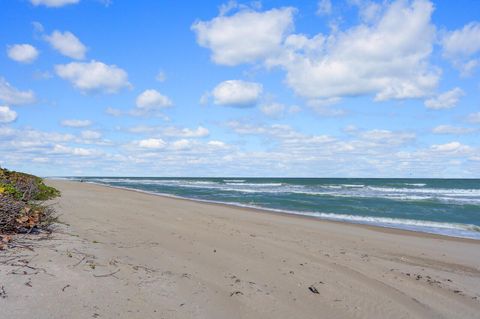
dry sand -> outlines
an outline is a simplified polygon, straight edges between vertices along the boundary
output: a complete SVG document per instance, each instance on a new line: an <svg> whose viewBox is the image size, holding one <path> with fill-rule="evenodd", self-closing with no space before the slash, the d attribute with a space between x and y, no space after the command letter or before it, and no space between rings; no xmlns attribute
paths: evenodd
<svg viewBox="0 0 480 319"><path fill-rule="evenodd" d="M163 197L89 184L63 181L48 181L62 191L62 197L56 201L57 209L67 226L63 226L49 239L35 242L34 251L23 249L0 253L0 289L0 318L318 318L480 318L480 242L339 223ZM18 259L6 266L7 256Z"/></svg>

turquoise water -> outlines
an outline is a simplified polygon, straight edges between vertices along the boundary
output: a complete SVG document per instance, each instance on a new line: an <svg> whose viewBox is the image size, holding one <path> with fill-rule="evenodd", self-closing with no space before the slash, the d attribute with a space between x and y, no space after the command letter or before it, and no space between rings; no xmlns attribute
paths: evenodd
<svg viewBox="0 0 480 319"><path fill-rule="evenodd" d="M218 202L251 207L263 208L275 211L314 216L319 218L352 222L462 237L480 239L480 179L399 179L301 178L190 178L72 177L74 179L155 193L213 202Z"/></svg>

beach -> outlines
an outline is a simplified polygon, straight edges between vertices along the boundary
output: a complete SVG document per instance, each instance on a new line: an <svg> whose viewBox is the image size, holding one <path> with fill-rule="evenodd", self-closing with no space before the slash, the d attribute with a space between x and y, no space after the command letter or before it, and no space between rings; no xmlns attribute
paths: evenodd
<svg viewBox="0 0 480 319"><path fill-rule="evenodd" d="M62 196L52 202L63 224L48 239L36 242L32 250L18 251L30 267L0 265L0 278L6 297L0 299L1 318L277 318L477 318L480 311L480 241L362 225L357 225L211 203L204 203L79 182L47 180L47 184L61 190Z"/></svg>

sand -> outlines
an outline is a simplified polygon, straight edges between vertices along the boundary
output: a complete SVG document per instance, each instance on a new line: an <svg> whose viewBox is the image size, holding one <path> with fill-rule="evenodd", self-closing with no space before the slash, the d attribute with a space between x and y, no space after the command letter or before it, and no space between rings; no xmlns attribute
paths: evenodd
<svg viewBox="0 0 480 319"><path fill-rule="evenodd" d="M0 292L0 318L308 318L480 318L480 242L373 227L348 224L164 197L84 183L50 180L49 184L61 190L63 196L54 202L63 224L50 238L34 242L34 251L18 248L8 252L0 252L0 287L4 286L5 293ZM19 256L15 264L6 265L5 258Z"/></svg>

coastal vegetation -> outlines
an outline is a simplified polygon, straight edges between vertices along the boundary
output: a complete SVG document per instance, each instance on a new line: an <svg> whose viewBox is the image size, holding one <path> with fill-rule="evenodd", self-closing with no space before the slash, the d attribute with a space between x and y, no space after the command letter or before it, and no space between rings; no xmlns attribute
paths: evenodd
<svg viewBox="0 0 480 319"><path fill-rule="evenodd" d="M8 243L11 239L11 234L22 233L35 233L44 230L48 230L50 225L56 220L53 208L45 204L44 201L57 197L61 193L56 189L46 185L40 177L24 173L12 171L0 167L0 250L5 248Z"/></svg>

